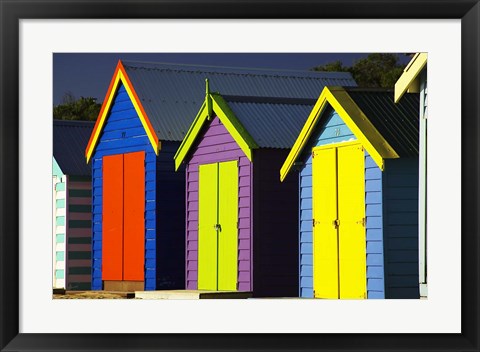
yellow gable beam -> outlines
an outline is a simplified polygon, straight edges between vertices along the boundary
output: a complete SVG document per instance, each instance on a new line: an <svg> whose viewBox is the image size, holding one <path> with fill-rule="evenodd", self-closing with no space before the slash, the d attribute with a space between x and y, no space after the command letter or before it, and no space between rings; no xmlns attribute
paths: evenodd
<svg viewBox="0 0 480 352"><path fill-rule="evenodd" d="M427 63L427 53L417 53L405 68L403 73L395 84L394 97L395 103L399 103L398 102L407 90L412 89L412 93L416 89L418 89L418 84L416 81L416 79Z"/></svg>
<svg viewBox="0 0 480 352"><path fill-rule="evenodd" d="M280 173L280 177L281 181L283 181L302 151L305 145L309 139L312 133L317 122L319 117L325 108L327 103L326 98L326 90L324 89L320 95L304 125L285 161L281 168Z"/></svg>
<svg viewBox="0 0 480 352"><path fill-rule="evenodd" d="M87 147L86 156L86 162L88 163L93 153L102 130L107 116L110 110L111 105L120 80L120 75L116 74L112 87L109 92L107 100L104 104L104 108L102 110L97 123L93 132L93 138L91 138L91 141Z"/></svg>
<svg viewBox="0 0 480 352"><path fill-rule="evenodd" d="M280 178L282 182L288 173L308 142L326 107L330 104L335 111L342 119L351 131L362 144L380 169L384 170L384 158L399 158L398 154L373 125L368 118L353 100L345 89L341 87L325 87L310 114L306 122L285 161L280 171Z"/></svg>
<svg viewBox="0 0 480 352"><path fill-rule="evenodd" d="M373 125L368 118L343 88L339 89L327 90L327 99L332 107L339 115L352 132L362 144L380 169L383 171L384 167L383 158L398 158L399 156L393 148L378 131Z"/></svg>

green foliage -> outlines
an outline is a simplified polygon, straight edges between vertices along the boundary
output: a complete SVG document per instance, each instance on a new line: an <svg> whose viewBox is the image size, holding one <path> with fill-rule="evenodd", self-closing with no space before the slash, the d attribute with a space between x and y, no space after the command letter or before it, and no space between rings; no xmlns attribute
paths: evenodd
<svg viewBox="0 0 480 352"><path fill-rule="evenodd" d="M337 60L326 64L324 65L314 67L312 70L316 71L337 72L349 72L349 67L343 66L343 64L341 61Z"/></svg>
<svg viewBox="0 0 480 352"><path fill-rule="evenodd" d="M63 120L77 120L92 121L96 120L101 108L101 104L96 102L96 98L88 97L82 97L76 101L74 97L69 91L63 96L63 103L53 107L53 118Z"/></svg>
<svg viewBox="0 0 480 352"><path fill-rule="evenodd" d="M393 88L396 82L401 75L405 66L399 62L399 55L393 54L373 53L364 58L358 60L350 67L344 66L341 61L336 61L312 68L313 71L346 72L350 72L357 83L359 87L370 88Z"/></svg>

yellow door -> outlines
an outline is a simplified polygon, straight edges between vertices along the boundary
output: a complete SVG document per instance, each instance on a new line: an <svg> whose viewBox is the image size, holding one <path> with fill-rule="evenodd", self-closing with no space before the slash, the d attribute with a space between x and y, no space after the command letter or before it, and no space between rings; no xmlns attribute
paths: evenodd
<svg viewBox="0 0 480 352"><path fill-rule="evenodd" d="M218 233L218 290L236 291L237 287L238 233L238 161L219 162L218 209L218 222L219 226Z"/></svg>
<svg viewBox="0 0 480 352"><path fill-rule="evenodd" d="M233 161L223 162L203 165L199 165L199 206L198 239L198 290L220 290L233 291L237 290L238 230L238 161Z"/></svg>
<svg viewBox="0 0 480 352"><path fill-rule="evenodd" d="M359 145L353 145L351 146L339 147L337 152L338 164L337 174L338 180L339 255L340 299L361 299L366 298L366 258L365 203L364 155L363 148Z"/></svg>
<svg viewBox="0 0 480 352"><path fill-rule="evenodd" d="M313 196L313 231L314 289L315 297L322 298L338 298L338 259L337 230L334 222L337 217L337 186L336 163L336 148L324 149L314 150L313 155Z"/></svg>
<svg viewBox="0 0 480 352"><path fill-rule="evenodd" d="M330 147L320 147L313 150L312 176L313 196L313 253L314 297L319 298L341 299L366 298L366 254L365 221L364 151L360 145L348 143L344 146Z"/></svg>
<svg viewBox="0 0 480 352"><path fill-rule="evenodd" d="M198 234L198 290L217 290L217 273L218 259L217 255L218 249L218 239L216 226L217 222L218 206L218 163L213 164L199 165L199 195Z"/></svg>

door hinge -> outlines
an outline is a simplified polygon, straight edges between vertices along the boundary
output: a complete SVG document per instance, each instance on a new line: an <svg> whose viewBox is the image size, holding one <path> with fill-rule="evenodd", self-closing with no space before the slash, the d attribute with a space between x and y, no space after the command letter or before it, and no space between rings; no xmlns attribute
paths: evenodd
<svg viewBox="0 0 480 352"><path fill-rule="evenodd" d="M312 158L314 158L315 154L314 150L313 152L312 150Z"/></svg>
<svg viewBox="0 0 480 352"><path fill-rule="evenodd" d="M315 219L312 219L312 227L315 227Z"/></svg>

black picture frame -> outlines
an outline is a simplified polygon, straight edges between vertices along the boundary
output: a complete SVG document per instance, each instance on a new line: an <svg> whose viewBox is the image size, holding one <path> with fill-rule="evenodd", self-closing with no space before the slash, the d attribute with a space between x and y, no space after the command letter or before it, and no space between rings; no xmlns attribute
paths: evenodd
<svg viewBox="0 0 480 352"><path fill-rule="evenodd" d="M478 229L479 157L479 105L480 5L478 0L305 0L240 1L214 0L142 0L110 1L68 0L32 1L0 0L1 29L0 56L0 80L1 84L0 105L0 152L0 199L1 203L0 222L1 227L0 240L1 277L0 304L0 348L4 351L41 351L60 350L93 351L114 350L118 351L171 350L336 350L350 351L373 350L427 350L479 351L479 233ZM117 18L207 18L213 18L393 18L448 18L461 19L461 76L462 84L461 109L462 165L461 170L462 222L461 261L462 269L461 320L462 332L458 334L203 334L19 334L19 109L19 20L25 18L51 19L62 18L70 19L83 18L112 19Z"/></svg>

